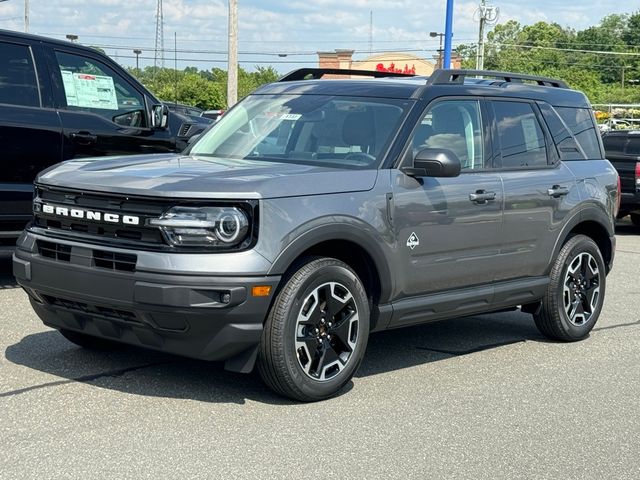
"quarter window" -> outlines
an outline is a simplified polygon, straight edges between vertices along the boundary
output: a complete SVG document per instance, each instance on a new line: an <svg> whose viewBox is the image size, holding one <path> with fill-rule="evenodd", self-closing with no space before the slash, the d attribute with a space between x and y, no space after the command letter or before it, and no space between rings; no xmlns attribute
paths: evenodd
<svg viewBox="0 0 640 480"><path fill-rule="evenodd" d="M7 43L0 43L0 103L4 104L35 107L40 107L40 99L36 75L30 48L26 46Z"/></svg>
<svg viewBox="0 0 640 480"><path fill-rule="evenodd" d="M62 78L67 106L67 110L77 110L95 113L123 126L141 127L146 126L145 104L143 96L118 74L101 62L90 58L56 51L56 55Z"/></svg>
<svg viewBox="0 0 640 480"><path fill-rule="evenodd" d="M497 123L498 135L501 147L502 167L508 168L537 167L547 165L546 147L543 133L532 107L530 103L494 101L493 106Z"/></svg>
<svg viewBox="0 0 640 480"><path fill-rule="evenodd" d="M557 111L567 125L572 131L580 145L589 159L598 159L603 158L598 139L599 135L595 128L592 110L583 108L555 107Z"/></svg>
<svg viewBox="0 0 640 480"><path fill-rule="evenodd" d="M482 126L480 109L478 101L468 101L449 100L439 102L429 108L418 126L411 139L414 155L420 150L429 148L438 149L447 149L454 153L460 161L462 171L467 171L485 168L485 158L482 137Z"/></svg>

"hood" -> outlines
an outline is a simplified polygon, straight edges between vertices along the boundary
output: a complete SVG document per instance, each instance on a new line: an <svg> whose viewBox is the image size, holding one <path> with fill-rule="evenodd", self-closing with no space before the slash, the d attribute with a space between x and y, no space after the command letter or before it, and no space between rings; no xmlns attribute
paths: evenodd
<svg viewBox="0 0 640 480"><path fill-rule="evenodd" d="M231 199L253 199L304 196L369 190L373 188L377 175L377 170L349 170L294 164L261 161L241 160L174 154L153 154L147 155L92 158L71 160L52 167L40 173L36 179L38 183L54 187L70 188L79 190L149 196L185 198Z"/></svg>

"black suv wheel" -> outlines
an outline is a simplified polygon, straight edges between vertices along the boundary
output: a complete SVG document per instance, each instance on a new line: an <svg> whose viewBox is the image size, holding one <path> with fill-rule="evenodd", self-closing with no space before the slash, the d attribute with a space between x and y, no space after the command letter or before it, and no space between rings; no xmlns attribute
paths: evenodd
<svg viewBox="0 0 640 480"><path fill-rule="evenodd" d="M557 256L550 275L550 282L539 313L534 316L535 322L541 333L552 339L563 341L576 341L585 338L594 326L600 313L604 298L606 282L606 272L604 262L598 246L589 238L583 235L576 235L568 240Z"/></svg>
<svg viewBox="0 0 640 480"><path fill-rule="evenodd" d="M266 384L280 394L302 401L317 401L334 395L350 380L362 361L369 334L369 307L367 297L361 281L352 269L343 262L329 258L316 258L305 263L293 273L277 296L266 321L258 358L258 370Z"/></svg>

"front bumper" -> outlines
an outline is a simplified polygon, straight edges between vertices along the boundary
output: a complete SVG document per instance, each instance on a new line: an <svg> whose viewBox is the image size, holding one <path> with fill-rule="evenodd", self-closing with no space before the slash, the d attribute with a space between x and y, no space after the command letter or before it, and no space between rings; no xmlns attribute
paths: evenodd
<svg viewBox="0 0 640 480"><path fill-rule="evenodd" d="M98 247L37 237L27 233L31 241L20 242L13 256L14 276L29 295L33 308L45 324L57 329L66 329L134 345L205 360L225 360L251 353L252 358L262 333L262 327L280 276L248 276L188 275L183 273L138 271L135 265L117 262L136 251ZM265 297L255 297L250 294L254 285L270 285L272 294ZM230 369L246 371L246 365L235 368L231 365ZM47 250L42 250L42 241L46 242Z"/></svg>

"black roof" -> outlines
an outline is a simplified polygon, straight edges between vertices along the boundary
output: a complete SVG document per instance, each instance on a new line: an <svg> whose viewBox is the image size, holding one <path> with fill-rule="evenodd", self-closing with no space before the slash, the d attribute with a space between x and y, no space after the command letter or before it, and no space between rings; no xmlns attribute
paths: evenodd
<svg viewBox="0 0 640 480"><path fill-rule="evenodd" d="M458 70L436 70L431 77L403 75L384 76L382 72L370 72L330 69L316 69L304 68L286 75L278 82L263 86L257 90L255 94L313 94L408 99L418 99L437 96L450 95L490 96L523 98L545 101L553 105L590 108L590 104L582 92L571 90L564 81L542 77L504 72ZM321 79L322 74L333 74L339 73L345 75L376 76L370 79ZM302 81L303 74L312 79ZM489 78L474 78L480 76Z"/></svg>
<svg viewBox="0 0 640 480"><path fill-rule="evenodd" d="M101 51L95 48L66 40L62 40L44 36L8 30L0 29L0 35L7 37L12 37L23 40L29 40L35 42L47 43L67 47L72 47L75 49L84 50L88 52L101 54L105 56Z"/></svg>

